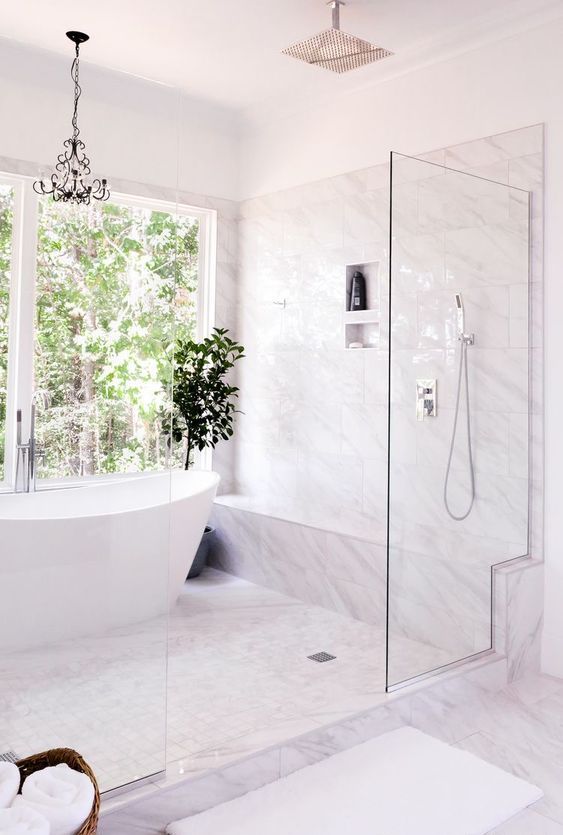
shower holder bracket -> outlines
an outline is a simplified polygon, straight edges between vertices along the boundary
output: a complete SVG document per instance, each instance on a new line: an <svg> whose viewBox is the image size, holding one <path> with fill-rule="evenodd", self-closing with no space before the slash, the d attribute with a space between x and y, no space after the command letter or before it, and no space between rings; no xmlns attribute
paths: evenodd
<svg viewBox="0 0 563 835"><path fill-rule="evenodd" d="M436 417L437 413L437 379L418 379L416 382L416 414L417 420L421 421L428 417Z"/></svg>

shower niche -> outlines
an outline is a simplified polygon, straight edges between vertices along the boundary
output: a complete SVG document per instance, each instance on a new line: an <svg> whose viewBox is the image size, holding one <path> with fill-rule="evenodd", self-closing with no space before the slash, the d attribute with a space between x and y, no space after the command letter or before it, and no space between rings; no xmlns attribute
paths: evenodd
<svg viewBox="0 0 563 835"><path fill-rule="evenodd" d="M346 265L345 288L344 337L344 348L353 350L378 348L380 340L380 261L372 261ZM357 272L361 273L365 281L365 308L360 310L351 310L353 276Z"/></svg>

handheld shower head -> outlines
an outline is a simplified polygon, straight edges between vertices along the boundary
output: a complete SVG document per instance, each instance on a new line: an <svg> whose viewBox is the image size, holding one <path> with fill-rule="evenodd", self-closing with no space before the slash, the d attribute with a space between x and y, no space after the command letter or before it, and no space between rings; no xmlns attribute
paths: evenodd
<svg viewBox="0 0 563 835"><path fill-rule="evenodd" d="M457 320L457 336L460 341L466 345L474 345L474 334L465 333L465 312L461 293L459 292L455 293L455 297Z"/></svg>
<svg viewBox="0 0 563 835"><path fill-rule="evenodd" d="M462 298L461 293L456 293L455 298L457 314L457 321L458 337L460 337L464 334L465 328L465 316Z"/></svg>

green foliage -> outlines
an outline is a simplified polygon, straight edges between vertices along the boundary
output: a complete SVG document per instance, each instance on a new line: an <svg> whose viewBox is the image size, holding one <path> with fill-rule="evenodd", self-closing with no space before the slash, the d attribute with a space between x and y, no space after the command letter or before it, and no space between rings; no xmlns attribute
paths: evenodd
<svg viewBox="0 0 563 835"><path fill-rule="evenodd" d="M38 240L35 362L35 387L48 390L51 397L50 408L38 416L38 440L48 453L42 476L68 476L162 468L169 453L162 431L162 412L171 411L172 351L175 338L190 339L195 333L199 227L195 218L108 202L92 211L43 200L40 204ZM175 461L179 466L181 452L177 449Z"/></svg>
<svg viewBox="0 0 563 835"><path fill-rule="evenodd" d="M227 440L233 435L233 418L236 411L234 402L238 394L238 388L232 385L225 379L237 361L244 356L244 347L229 338L227 329L215 328L210 336L199 342L189 339L181 339L176 343L174 370L172 436L176 442L186 441L185 470L190 466L192 449L202 450L207 447L215 448L220 439Z"/></svg>

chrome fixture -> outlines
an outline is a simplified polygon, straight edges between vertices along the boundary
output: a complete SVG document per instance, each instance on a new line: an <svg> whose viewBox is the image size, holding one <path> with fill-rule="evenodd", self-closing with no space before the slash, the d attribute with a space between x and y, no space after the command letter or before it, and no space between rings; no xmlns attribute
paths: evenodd
<svg viewBox="0 0 563 835"><path fill-rule="evenodd" d="M337 73L343 73L364 65L380 60L393 54L388 50L370 43L362 39L344 32L340 28L340 6L345 5L344 0L329 0L328 4L332 9L332 27L302 41L296 43L284 49L282 53L298 59L310 64L319 66Z"/></svg>
<svg viewBox="0 0 563 835"><path fill-rule="evenodd" d="M44 460L45 456L45 449L37 448L36 441L36 413L37 403L40 402L43 408L48 408L49 402L49 394L42 390L38 390L33 393L30 411L30 432L27 443L22 443L22 410L18 408L17 413L16 459L15 492L36 492L36 481L37 463L39 459Z"/></svg>
<svg viewBox="0 0 563 835"><path fill-rule="evenodd" d="M467 345L474 345L474 334L469 334L465 332L465 313L461 293L456 293L455 297L457 316L458 339Z"/></svg>
<svg viewBox="0 0 563 835"><path fill-rule="evenodd" d="M63 143L65 151L59 155L55 170L46 182L42 179L35 181L33 185L34 191L41 195L52 195L53 200L88 205L92 198L99 201L107 201L110 195L106 178L89 180L91 172L89 159L85 153L85 144L79 137L80 131L78 125L78 104L82 91L79 81L79 46L90 38L87 34L71 30L65 34L75 45L75 55L71 68L71 77L74 83L74 105L72 121L73 135Z"/></svg>
<svg viewBox="0 0 563 835"><path fill-rule="evenodd" d="M418 421L422 421L427 417L436 417L437 411L437 383L436 379L418 379L416 382L416 416Z"/></svg>
<svg viewBox="0 0 563 835"><path fill-rule="evenodd" d="M461 293L456 293L455 298L457 321L457 338L460 342L459 368L457 386L456 402L453 427L445 478L443 497L445 507L449 516L456 521L464 521L471 512L474 502L476 493L475 486L475 476L472 445L470 411L469 383L468 372L467 351L468 347L474 345L475 334L465 332L465 313ZM450 507L448 497L448 488L458 423L461 400L461 394L463 378L465 382L466 408L466 429L470 482L470 500L467 510L460 515L454 514Z"/></svg>

